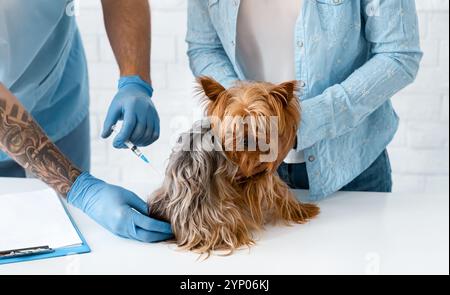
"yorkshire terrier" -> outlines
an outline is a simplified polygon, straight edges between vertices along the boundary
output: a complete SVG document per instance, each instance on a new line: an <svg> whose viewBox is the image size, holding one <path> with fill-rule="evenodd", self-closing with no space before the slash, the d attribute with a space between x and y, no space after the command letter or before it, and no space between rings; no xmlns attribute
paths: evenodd
<svg viewBox="0 0 450 295"><path fill-rule="evenodd" d="M319 208L312 204L303 204L298 201L288 187L279 177L276 172L276 161L278 153L279 138L284 139L289 146L293 146L300 119L300 109L295 81L275 85L270 83L239 82L228 90L211 78L203 77L198 79L200 91L204 97L208 119L198 123L188 132L181 135L170 157L165 179L161 188L155 192L149 200L150 215L157 218L171 223L175 238L174 242L183 249L209 254L213 251L226 251L230 253L244 246L254 245L253 232L263 229L264 225L271 223L302 224L319 214Z"/></svg>

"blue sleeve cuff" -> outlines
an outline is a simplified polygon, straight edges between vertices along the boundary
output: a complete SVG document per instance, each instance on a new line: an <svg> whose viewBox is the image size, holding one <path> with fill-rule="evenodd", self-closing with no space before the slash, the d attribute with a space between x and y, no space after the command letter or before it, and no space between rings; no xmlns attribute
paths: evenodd
<svg viewBox="0 0 450 295"><path fill-rule="evenodd" d="M120 78L118 84L118 88L120 89L130 84L137 85L143 88L151 98L153 95L153 88L150 84L143 80L138 76L125 76Z"/></svg>

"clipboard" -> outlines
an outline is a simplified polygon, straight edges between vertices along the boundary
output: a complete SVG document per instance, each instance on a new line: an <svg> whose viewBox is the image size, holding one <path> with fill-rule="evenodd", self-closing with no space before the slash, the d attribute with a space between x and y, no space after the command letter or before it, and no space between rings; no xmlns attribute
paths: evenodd
<svg viewBox="0 0 450 295"><path fill-rule="evenodd" d="M30 261L38 260L47 259L66 256L80 254L90 253L91 250L84 237L81 233L79 229L61 199L58 199L63 207L65 212L70 220L82 243L77 245L53 249L52 249L47 246L36 247L25 249L16 249L20 253L9 258L0 258L0 265Z"/></svg>

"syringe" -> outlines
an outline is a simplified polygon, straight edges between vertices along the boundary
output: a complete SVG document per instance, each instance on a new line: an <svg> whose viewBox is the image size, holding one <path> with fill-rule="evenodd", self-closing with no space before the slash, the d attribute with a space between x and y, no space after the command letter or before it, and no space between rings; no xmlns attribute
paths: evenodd
<svg viewBox="0 0 450 295"><path fill-rule="evenodd" d="M125 141L125 143L124 143L134 154L145 162L149 164L150 162L140 150L138 147L131 142L129 141ZM111 128L111 130L115 133L117 133L116 129L116 125L113 125Z"/></svg>

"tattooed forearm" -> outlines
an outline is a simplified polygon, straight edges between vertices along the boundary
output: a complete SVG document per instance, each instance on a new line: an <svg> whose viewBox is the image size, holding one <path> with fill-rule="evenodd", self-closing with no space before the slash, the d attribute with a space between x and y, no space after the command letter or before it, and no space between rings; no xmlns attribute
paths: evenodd
<svg viewBox="0 0 450 295"><path fill-rule="evenodd" d="M49 139L44 132L15 97L0 84L0 149L5 152L18 163L37 177L52 187L60 194L66 195L69 191L76 178L80 175L80 171L75 167Z"/></svg>

